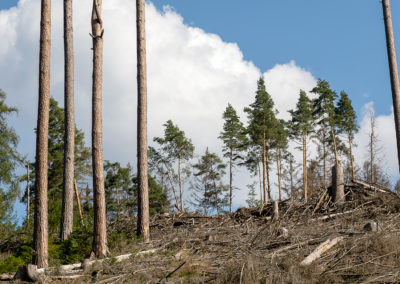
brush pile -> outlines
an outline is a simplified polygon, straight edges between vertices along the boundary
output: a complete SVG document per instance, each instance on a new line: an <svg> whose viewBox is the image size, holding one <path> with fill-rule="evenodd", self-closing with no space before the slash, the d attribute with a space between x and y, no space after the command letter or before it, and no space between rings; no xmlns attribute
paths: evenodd
<svg viewBox="0 0 400 284"><path fill-rule="evenodd" d="M274 203L268 203L261 208L239 208L236 213L216 216L205 216L195 213L183 213L155 215L151 221L151 242L130 241L134 236L137 221L131 217L120 217L118 221L111 223L109 227L110 232L124 232L126 239L113 249L112 254L116 256L124 254L124 257L114 257L107 260L92 262L84 268L78 264L69 270L62 267L47 270L45 274L47 281L75 283L89 282L106 283L285 283L400 283L400 198L393 192L380 186L372 186L358 181L345 185L345 202L336 206L331 200L328 189L321 189L306 202L287 200L279 202L279 214L274 213Z"/></svg>

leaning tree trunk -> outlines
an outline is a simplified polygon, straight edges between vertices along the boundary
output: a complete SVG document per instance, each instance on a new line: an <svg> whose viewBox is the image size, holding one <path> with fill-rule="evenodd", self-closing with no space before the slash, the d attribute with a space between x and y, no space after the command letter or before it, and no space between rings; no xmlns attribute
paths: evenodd
<svg viewBox="0 0 400 284"><path fill-rule="evenodd" d="M96 257L101 258L105 257L108 253L106 230L106 207L105 200L104 177L103 159L102 136L102 84L103 38L103 25L101 17L102 0L93 0L92 21L93 55L93 78L92 93L92 156L93 178L94 212L93 252Z"/></svg>
<svg viewBox="0 0 400 284"><path fill-rule="evenodd" d="M400 165L400 89L398 75L397 62L395 48L394 38L390 5L390 0L383 0L382 2L384 17L385 28L387 48L388 57L391 83L392 96L394 111L395 128L396 132L397 148L399 167Z"/></svg>
<svg viewBox="0 0 400 284"><path fill-rule="evenodd" d="M33 237L34 247L33 263L40 268L44 268L48 266L48 200L47 196L48 186L48 134L49 120L50 98L50 57L51 35L51 0L42 0L41 4L40 43L39 70L39 94L38 109L37 132L36 144L35 185L35 205L34 228L34 233Z"/></svg>
<svg viewBox="0 0 400 284"><path fill-rule="evenodd" d="M145 17L145 0L136 0L136 17L137 39L137 77L138 99L138 108L137 133L138 177L138 211L137 234L143 236L145 242L150 241L149 222L149 199L148 176L147 142L147 85L146 62Z"/></svg>
<svg viewBox="0 0 400 284"><path fill-rule="evenodd" d="M66 240L72 232L73 228L73 205L74 183L74 153L75 143L74 139L75 133L74 108L74 65L73 42L72 0L64 0L64 72L64 100L65 116L64 120L65 125L64 144L64 162L63 185L62 215L60 237L62 240Z"/></svg>

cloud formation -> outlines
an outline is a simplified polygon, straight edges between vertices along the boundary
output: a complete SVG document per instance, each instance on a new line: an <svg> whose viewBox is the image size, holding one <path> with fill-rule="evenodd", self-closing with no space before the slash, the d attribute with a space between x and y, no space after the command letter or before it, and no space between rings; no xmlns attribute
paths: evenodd
<svg viewBox="0 0 400 284"><path fill-rule="evenodd" d="M311 73L296 65L294 61L284 64L278 64L263 74L253 63L245 60L238 44L225 42L217 35L208 33L199 28L185 25L182 17L169 7L165 7L163 11L158 10L150 2L146 8L148 72L149 141L152 145L152 138L163 134L163 123L170 118L191 138L198 154L202 154L208 146L213 151L221 154L221 143L217 138L222 128L222 114L229 102L236 108L243 121L247 121L242 109L253 102L258 78L263 75L268 90L275 102L280 118L289 119L288 110L295 108L300 88L308 92L317 82ZM104 159L136 165L136 52L135 9L134 0L112 0L103 3L104 41L103 126ZM2 41L0 48L0 86L8 95L8 104L19 108L20 114L12 123L21 137L20 152L34 159L35 141L33 130L36 125L37 107L40 0L20 0L18 6L7 10L0 11L0 34ZM85 131L87 144L90 144L91 114L91 66L92 60L90 30L91 0L74 1L75 82L76 124ZM54 1L52 19L51 93L63 106L63 48L62 1ZM244 205L248 190L245 185L252 183L246 170L242 170L235 177L235 183L241 190L235 195L235 206Z"/></svg>

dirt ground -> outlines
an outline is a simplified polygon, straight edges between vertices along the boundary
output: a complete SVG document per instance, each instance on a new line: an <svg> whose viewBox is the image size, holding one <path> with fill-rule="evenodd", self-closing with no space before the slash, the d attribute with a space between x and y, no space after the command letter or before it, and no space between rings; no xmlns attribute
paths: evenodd
<svg viewBox="0 0 400 284"><path fill-rule="evenodd" d="M45 282L60 283L400 283L400 200L397 195L389 191L366 187L359 184L346 185L346 202L339 206L332 203L328 194L321 190L307 202L285 200L279 203L279 218L273 217L273 204L269 203L262 208L247 209L243 207L234 213L208 217L193 213L183 213L156 215L151 219L151 240L148 244L134 239L136 224L135 219L125 217L110 225L109 231L125 232L126 238L119 243L112 252L113 257L105 261L94 263L85 272L78 268L73 274L79 276L63 275L57 268L48 274ZM308 266L299 264L322 243L341 236L336 245L329 249ZM115 256L132 253L131 257L124 261L118 262Z"/></svg>

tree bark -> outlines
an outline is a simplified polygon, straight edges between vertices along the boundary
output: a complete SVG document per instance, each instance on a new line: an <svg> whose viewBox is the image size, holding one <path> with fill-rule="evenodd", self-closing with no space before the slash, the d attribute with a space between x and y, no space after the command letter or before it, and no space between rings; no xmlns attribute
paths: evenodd
<svg viewBox="0 0 400 284"><path fill-rule="evenodd" d="M149 222L149 195L148 178L147 139L147 77L146 54L145 18L145 0L136 0L136 19L137 41L137 86L138 90L137 123L137 135L138 169L138 211L137 234L143 236L145 242L150 241Z"/></svg>
<svg viewBox="0 0 400 284"><path fill-rule="evenodd" d="M395 48L393 29L390 5L390 0L383 0L382 3L384 18L387 49L389 65L391 84L392 96L394 111L395 128L396 132L397 148L399 167L400 165L400 88L399 84L397 62Z"/></svg>
<svg viewBox="0 0 400 284"><path fill-rule="evenodd" d="M277 169L278 181L279 197L279 201L282 201L281 183L281 173L280 156L280 149L277 149Z"/></svg>
<svg viewBox="0 0 400 284"><path fill-rule="evenodd" d="M93 53L93 74L92 97L92 156L93 178L94 219L94 231L93 246L92 250L95 256L99 258L103 258L107 256L108 252L106 229L106 207L105 200L104 177L103 157L102 138L102 82L103 40L103 31L101 16L102 0L93 0L92 21Z"/></svg>
<svg viewBox="0 0 400 284"><path fill-rule="evenodd" d="M218 197L218 193L216 184L215 179L213 179L213 183L215 192L216 203L217 215L220 215L219 202Z"/></svg>
<svg viewBox="0 0 400 284"><path fill-rule="evenodd" d="M183 198L183 189L181 175L181 159L179 156L178 161L178 178L179 182L180 196L180 203L182 213L184 211Z"/></svg>
<svg viewBox="0 0 400 284"><path fill-rule="evenodd" d="M28 161L27 166L27 210L27 217L26 219L27 227L29 226L30 214L30 166Z"/></svg>
<svg viewBox="0 0 400 284"><path fill-rule="evenodd" d="M334 148L335 164L337 165L339 164L338 153L337 148L336 137L335 132L333 127L331 127L331 132L333 143Z"/></svg>
<svg viewBox="0 0 400 284"><path fill-rule="evenodd" d="M79 192L77 186L76 180L74 178L74 186L76 198L79 212L80 217L81 225L83 225L83 216L82 211L81 200L79 194Z"/></svg>
<svg viewBox="0 0 400 284"><path fill-rule="evenodd" d="M264 130L263 137L263 190L264 194L263 199L264 204L267 203L267 194L266 177L266 172L267 162L266 145L266 135Z"/></svg>
<svg viewBox="0 0 400 284"><path fill-rule="evenodd" d="M332 169L332 193L334 202L338 204L342 204L345 200L344 191L344 182L343 167L340 165L335 165Z"/></svg>
<svg viewBox="0 0 400 284"><path fill-rule="evenodd" d="M267 182L268 196L268 200L271 200L271 191L270 180L269 163L269 152L267 148L266 155L266 168Z"/></svg>
<svg viewBox="0 0 400 284"><path fill-rule="evenodd" d="M34 246L33 264L35 264L40 268L44 268L48 266L48 200L47 196L48 186L48 134L49 120L50 98L50 57L51 35L51 0L41 0L40 44L39 67L39 88L38 111L36 147L35 182L35 205L34 228L34 234L33 238Z"/></svg>
<svg viewBox="0 0 400 284"><path fill-rule="evenodd" d="M303 180L304 194L304 198L306 202L308 199L308 189L307 170L307 138L303 133Z"/></svg>
<svg viewBox="0 0 400 284"><path fill-rule="evenodd" d="M230 152L230 213L232 213L232 205L233 189L233 173L232 175L233 168L232 170L233 166L233 150L231 147Z"/></svg>
<svg viewBox="0 0 400 284"><path fill-rule="evenodd" d="M264 201L263 200L263 192L262 188L261 175L261 171L260 167L259 162L257 162L258 174L259 179L260 195L260 202Z"/></svg>
<svg viewBox="0 0 400 284"><path fill-rule="evenodd" d="M60 237L63 240L67 240L73 229L73 204L74 182L74 156L75 140L74 101L74 65L73 42L72 0L64 0L64 72L64 121L65 125L64 144L64 159L63 188L62 215Z"/></svg>
<svg viewBox="0 0 400 284"><path fill-rule="evenodd" d="M179 208L179 203L178 198L176 194L175 188L173 184L172 178L171 177L170 172L171 171L167 170L167 174L170 182L171 188L172 188L176 203L176 206L179 211L181 211L180 206Z"/></svg>
<svg viewBox="0 0 400 284"><path fill-rule="evenodd" d="M352 180L355 180L355 173L354 160L352 148L352 134L349 130L348 136L349 146L351 167L352 173Z"/></svg>

